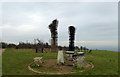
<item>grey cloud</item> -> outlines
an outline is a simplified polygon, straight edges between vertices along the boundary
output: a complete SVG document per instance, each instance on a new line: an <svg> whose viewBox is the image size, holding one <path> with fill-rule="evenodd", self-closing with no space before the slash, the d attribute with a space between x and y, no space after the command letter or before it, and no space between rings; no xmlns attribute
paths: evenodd
<svg viewBox="0 0 120 77"><path fill-rule="evenodd" d="M3 3L2 7L3 17L2 16L3 24L2 28L3 32L3 37L4 41L7 41L16 42L20 40L23 41L27 40L31 40L35 38L40 38L44 40L42 41L48 41L50 38L50 33L48 27L52 20L57 18L59 21L58 31L59 42L62 41L67 41L69 36L68 33L68 26L70 26L71 25L76 27L76 41L84 40L91 41L107 41L105 40L113 41L113 40L117 41L117 35L118 37L117 30L117 24L118 20L117 19L118 15L117 6L117 2L82 2L78 3L74 2L71 3L67 2L26 2L21 3L23 2L16 3L18 2L8 3L10 2L6 3ZM27 28L22 28L24 30L20 30L24 25L30 25L30 30L29 27L27 32ZM100 47L104 49L104 45ZM9 26L13 27L14 28L10 28ZM31 17L33 14L33 18ZM7 28L6 26L7 24L8 26ZM20 28L17 26L21 26Z"/></svg>

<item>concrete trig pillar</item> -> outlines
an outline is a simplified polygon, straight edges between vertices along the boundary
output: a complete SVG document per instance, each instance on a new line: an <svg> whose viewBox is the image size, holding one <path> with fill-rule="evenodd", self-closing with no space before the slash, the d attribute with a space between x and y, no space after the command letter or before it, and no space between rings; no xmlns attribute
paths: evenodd
<svg viewBox="0 0 120 77"><path fill-rule="evenodd" d="M57 65L58 64L61 65L59 64L64 64L64 57L63 50L59 50L61 51L58 51L57 61Z"/></svg>

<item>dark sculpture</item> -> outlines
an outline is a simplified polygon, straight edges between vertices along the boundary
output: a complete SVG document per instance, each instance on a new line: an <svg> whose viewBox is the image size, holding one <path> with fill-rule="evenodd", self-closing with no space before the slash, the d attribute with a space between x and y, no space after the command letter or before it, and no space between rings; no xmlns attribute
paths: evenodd
<svg viewBox="0 0 120 77"><path fill-rule="evenodd" d="M51 34L51 51L53 52L57 52L57 42L58 34L57 36L58 32L57 34L58 21L56 18L55 20L53 20L51 24L50 23L49 27Z"/></svg>
<svg viewBox="0 0 120 77"><path fill-rule="evenodd" d="M74 51L74 45L75 33L75 27L74 26L70 26L69 29L69 51Z"/></svg>
<svg viewBox="0 0 120 77"><path fill-rule="evenodd" d="M83 48L82 45L80 48L80 49L82 53Z"/></svg>

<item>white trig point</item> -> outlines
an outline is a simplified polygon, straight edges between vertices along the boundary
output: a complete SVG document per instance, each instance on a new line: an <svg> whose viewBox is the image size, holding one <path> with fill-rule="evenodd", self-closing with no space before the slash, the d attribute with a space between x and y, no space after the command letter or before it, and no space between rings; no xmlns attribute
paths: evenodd
<svg viewBox="0 0 120 77"><path fill-rule="evenodd" d="M38 66L40 66L43 62L42 61L42 57L35 57L34 59L34 63Z"/></svg>
<svg viewBox="0 0 120 77"><path fill-rule="evenodd" d="M59 50L61 51L58 51L57 62L57 64L64 64L64 59L63 50Z"/></svg>

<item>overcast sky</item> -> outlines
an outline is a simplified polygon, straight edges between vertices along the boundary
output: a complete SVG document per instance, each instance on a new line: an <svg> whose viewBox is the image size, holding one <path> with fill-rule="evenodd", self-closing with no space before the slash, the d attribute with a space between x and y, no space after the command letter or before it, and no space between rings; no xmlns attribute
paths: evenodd
<svg viewBox="0 0 120 77"><path fill-rule="evenodd" d="M17 42L22 41L26 42L26 40L33 42L34 37L35 38L38 38L45 42L49 42L50 38L50 32L48 28L48 26L53 20L57 18L59 22L58 27L58 44L64 46L64 45L67 46L69 45L68 42L69 37L68 32L68 26L75 26L76 30L75 41L75 45L78 46L85 46L92 49L98 49L113 50L117 50L118 42L118 3L116 2L69 2L23 2L4 2L6 3L2 3L2 26L0 26L0 29L2 29L2 40L6 42L10 42L19 43Z"/></svg>

